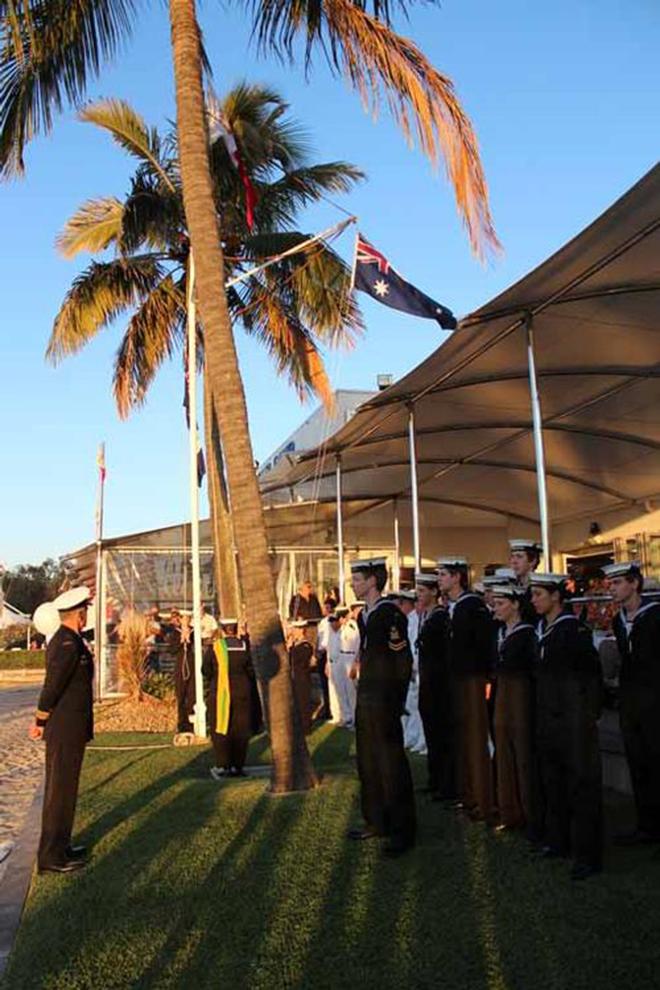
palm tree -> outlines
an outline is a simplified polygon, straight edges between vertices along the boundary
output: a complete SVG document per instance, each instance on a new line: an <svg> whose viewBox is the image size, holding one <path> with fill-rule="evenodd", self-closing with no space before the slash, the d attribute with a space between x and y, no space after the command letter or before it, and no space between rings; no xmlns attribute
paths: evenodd
<svg viewBox="0 0 660 990"><path fill-rule="evenodd" d="M79 116L107 131L138 163L126 200L103 196L84 203L69 220L57 241L62 254L70 258L84 251L94 254L112 248L114 256L110 261L95 260L74 281L55 320L47 355L54 362L77 351L123 311L132 313L117 354L112 385L121 417L143 402L160 365L184 341L189 249L174 133L162 136L124 101L108 100L86 107ZM299 208L327 193L345 192L363 175L354 167L342 162L310 164L307 137L287 115L288 106L277 93L263 86L240 84L221 101L210 100L209 118L224 121L238 138L258 196L252 229L248 230L240 177L229 161L225 142L219 137L211 141L211 159L218 214L224 218L225 279L303 243L308 237L294 227ZM311 393L331 405L332 395L319 345L351 346L362 327L361 316L349 292L349 272L340 258L325 244L320 242L251 276L227 291L232 320L258 339L272 354L279 372L287 375L301 398ZM212 388L206 379L204 409L209 468L209 490L216 563L216 581L223 615L240 614L240 600L219 430L213 416Z"/></svg>
<svg viewBox="0 0 660 990"><path fill-rule="evenodd" d="M207 66L194 0L168 0L175 81L179 156L187 227L196 262L197 300L205 336L205 355L214 398L213 407L222 439L234 531L257 662L268 681L274 768L273 790L280 791L310 787L314 780L304 741L295 733L288 664L271 573L263 512L255 471L243 387L234 343L230 313L222 282L225 268L222 244L222 223L215 207L203 78ZM366 0L255 0L249 8L261 47L293 58L295 44L303 40L307 67L318 49L360 95L365 105L375 106L383 92L389 109L409 140L413 135L433 164L442 155L474 250L497 245L488 205L486 186L473 130L456 97L450 80L437 71L413 42L396 34L390 26L390 0L372 0L370 14ZM130 35L135 22L137 0L0 0L0 170L10 173L22 170L24 146L36 133L52 129L54 113L84 97L89 82ZM406 11L408 0L400 0L399 6Z"/></svg>

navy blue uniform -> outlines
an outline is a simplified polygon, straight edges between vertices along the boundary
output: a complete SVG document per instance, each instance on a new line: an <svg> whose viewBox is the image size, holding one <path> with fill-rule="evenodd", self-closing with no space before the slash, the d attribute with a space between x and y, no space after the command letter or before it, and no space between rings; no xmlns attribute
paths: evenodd
<svg viewBox="0 0 660 990"><path fill-rule="evenodd" d="M417 643L419 662L419 709L423 724L427 750L428 790L442 798L456 798L455 776L456 762L456 718L454 710L454 693L449 665L449 616L445 607L435 606L422 623L418 634Z"/></svg>
<svg viewBox="0 0 660 990"><path fill-rule="evenodd" d="M650 602L642 605L630 623L622 610L614 617L613 626L622 659L620 679L620 721L633 787L638 819L638 829L660 839L660 602Z"/></svg>
<svg viewBox="0 0 660 990"><path fill-rule="evenodd" d="M510 630L502 626L498 632L498 659L496 671L497 686L494 717L495 751L496 755L498 808L502 824L511 827L519 827L533 823L535 816L533 759L533 678L537 647L537 639L534 626L526 622L520 622Z"/></svg>
<svg viewBox="0 0 660 990"><path fill-rule="evenodd" d="M602 677L597 653L593 645L591 631L580 623L572 613L564 613L548 626L542 627L537 682L538 745L546 802L545 834L548 845L561 855L567 855L572 851L577 862L596 869L600 868L602 860L602 779L597 723L600 713L602 686Z"/></svg>
<svg viewBox="0 0 660 990"><path fill-rule="evenodd" d="M38 865L40 869L56 865L61 865L67 861L76 806L80 774L86 743L93 738L93 687L94 667L92 655L81 635L62 625L48 644L46 655L46 678L38 701L37 724L43 727L46 746L46 768L41 837L38 853Z"/></svg>
<svg viewBox="0 0 660 990"><path fill-rule="evenodd" d="M356 711L356 737L358 772L360 777L362 814L367 825L379 834L390 838L392 844L404 847L414 844L416 821L412 778L404 747L401 720L412 670L412 659L408 638L407 619L396 605L385 599L381 599L370 608L363 611L359 620L361 640L360 665Z"/></svg>
<svg viewBox="0 0 660 990"><path fill-rule="evenodd" d="M486 697L486 686L492 674L495 656L495 636L493 620L485 604L477 594L464 591L450 607L451 620L450 629L449 664L455 688L455 707L457 726L457 788L467 811L480 820L492 821L494 814L493 769L488 746L489 732L489 721Z"/></svg>

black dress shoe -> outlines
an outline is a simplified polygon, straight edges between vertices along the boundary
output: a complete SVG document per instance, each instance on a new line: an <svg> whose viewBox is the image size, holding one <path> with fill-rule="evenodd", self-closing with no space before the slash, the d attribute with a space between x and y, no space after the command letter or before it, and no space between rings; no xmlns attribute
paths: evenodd
<svg viewBox="0 0 660 990"><path fill-rule="evenodd" d="M347 835L348 838L356 841L363 841L381 837L378 832L368 827L363 828L356 828L350 829Z"/></svg>
<svg viewBox="0 0 660 990"><path fill-rule="evenodd" d="M408 851L413 848L413 843L393 842L388 842L383 849L383 855L388 858L398 858L405 854Z"/></svg>
<svg viewBox="0 0 660 990"><path fill-rule="evenodd" d="M61 864L50 864L38 867L38 874L49 873L57 873L64 874L73 872L85 866L85 861L81 859L70 859Z"/></svg>
<svg viewBox="0 0 660 990"><path fill-rule="evenodd" d="M585 863L575 863L571 870L570 876L572 880L577 881L585 880L601 872L601 868Z"/></svg>
<svg viewBox="0 0 660 990"><path fill-rule="evenodd" d="M660 837L651 834L641 830L636 829L628 832L623 832L616 835L613 840L615 845L625 847L630 847L634 846L655 844L660 842Z"/></svg>
<svg viewBox="0 0 660 990"><path fill-rule="evenodd" d="M560 850L552 846L548 845L543 845L538 853L539 857L543 859L547 859L562 858L564 855Z"/></svg>
<svg viewBox="0 0 660 990"><path fill-rule="evenodd" d="M68 860L86 859L87 855L87 847L83 845L67 846L66 853Z"/></svg>

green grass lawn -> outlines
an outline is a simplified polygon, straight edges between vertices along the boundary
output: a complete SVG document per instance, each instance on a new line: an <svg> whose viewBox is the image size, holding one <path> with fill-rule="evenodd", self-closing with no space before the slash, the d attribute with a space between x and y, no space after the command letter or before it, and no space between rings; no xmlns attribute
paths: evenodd
<svg viewBox="0 0 660 990"><path fill-rule="evenodd" d="M304 795L270 798L263 779L214 783L209 777L210 751L193 748L87 753L78 818L78 837L94 847L93 861L80 875L36 877L4 986L16 990L159 988L231 990L455 988L459 990L649 990L660 986L660 860L654 850L608 852L606 874L580 886L569 882L565 864L534 861L520 838L495 836L475 825L462 825L444 808L420 801L420 843L412 853L395 862L381 860L377 843L352 844L344 840L345 829L356 819L356 791L351 734L324 725L310 738L315 762L324 775L322 787ZM265 738L254 740L250 762L267 760ZM415 776L423 780L423 762L415 759ZM628 808L614 807L615 817L626 817Z"/></svg>

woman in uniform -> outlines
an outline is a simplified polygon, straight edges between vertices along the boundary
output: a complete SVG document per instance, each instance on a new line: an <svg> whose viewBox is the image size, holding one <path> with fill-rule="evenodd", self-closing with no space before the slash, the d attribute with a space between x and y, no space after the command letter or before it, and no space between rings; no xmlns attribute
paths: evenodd
<svg viewBox="0 0 660 990"><path fill-rule="evenodd" d="M495 617L499 624L497 632L498 644L496 672L497 686L494 717L495 750L499 815L501 828L521 828L533 822L532 781L533 715L533 674L537 648L537 640L534 626L521 618L526 590L511 584L502 584L491 587Z"/></svg>

